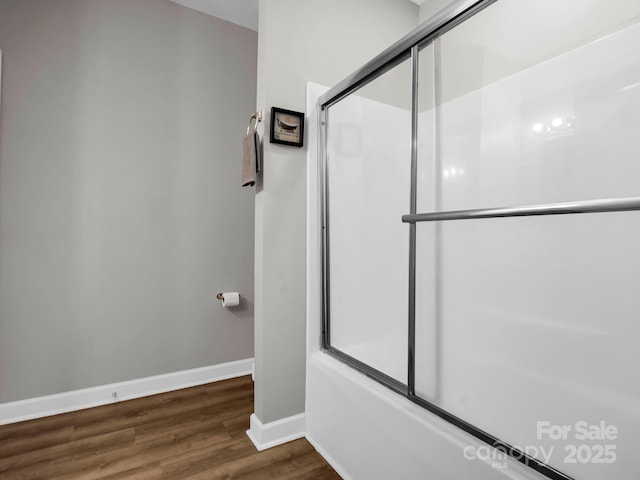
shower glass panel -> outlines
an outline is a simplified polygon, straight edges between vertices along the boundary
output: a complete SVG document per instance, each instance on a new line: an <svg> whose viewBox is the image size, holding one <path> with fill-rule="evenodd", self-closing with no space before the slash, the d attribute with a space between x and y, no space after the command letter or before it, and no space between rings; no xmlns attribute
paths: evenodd
<svg viewBox="0 0 640 480"><path fill-rule="evenodd" d="M441 174L443 185L439 208L445 211L637 196L640 165L636 160L640 145L638 106L638 29L633 27L640 14L640 2L616 0L603 4L599 2L539 0L535 1L500 0L440 37L440 76L442 88L438 99L441 124Z"/></svg>
<svg viewBox="0 0 640 480"><path fill-rule="evenodd" d="M519 446L533 457L574 478L584 480L607 478L630 479L636 465L633 448L640 443L640 382L633 370L639 359L635 340L640 309L640 212L623 212L417 223L415 394L508 444ZM418 149L418 213L640 197L640 57L632 53L640 47L640 3L617 1L603 5L569 2L500 0L436 39L436 113L419 113L418 141L435 136L435 151ZM601 426L602 421L621 432L615 439L579 439L578 425ZM569 425L568 437L554 441L542 425ZM419 92L431 90L432 78L420 78Z"/></svg>
<svg viewBox="0 0 640 480"><path fill-rule="evenodd" d="M508 218L443 222L441 226L441 330L439 338L441 380L437 403L440 407L511 445L530 446L528 453L577 479L627 478L635 463L634 449L640 442L640 382L637 375L637 320L640 316L640 227L640 212L619 212L614 213ZM589 458L595 457L601 446L615 445L616 463L586 462L569 463L567 445L581 446L587 444ZM580 422L599 426L602 420L622 432L613 440L577 441L575 426ZM539 421L553 425L571 425L569 438L556 441L538 431ZM433 224L418 224L418 248L432 248ZM417 364L416 393L432 400L431 383L422 384ZM603 455L600 460L614 459Z"/></svg>
<svg viewBox="0 0 640 480"><path fill-rule="evenodd" d="M408 242L405 225L400 222L400 216L409 209L411 130L411 61L405 60L349 96L332 105L328 112L326 167L327 171L326 206L329 223L329 286L331 330L330 340L333 347L402 383L407 383L407 312Z"/></svg>
<svg viewBox="0 0 640 480"><path fill-rule="evenodd" d="M640 2L623 0L600 2L536 0L456 1L321 98L323 144L324 349L437 415L554 480L636 479L639 465L634 449L640 442L640 381L635 368L640 362L637 345L640 302L640 74ZM463 210L500 209L502 218L472 218ZM518 216L527 205L536 216ZM575 214L576 205L587 208L590 213Z"/></svg>

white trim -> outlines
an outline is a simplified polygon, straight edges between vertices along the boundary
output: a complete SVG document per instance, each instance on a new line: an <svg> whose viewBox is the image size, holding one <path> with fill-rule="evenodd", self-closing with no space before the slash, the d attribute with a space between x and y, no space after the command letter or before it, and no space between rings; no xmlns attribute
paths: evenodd
<svg viewBox="0 0 640 480"><path fill-rule="evenodd" d="M304 413L292 416L279 420L265 424L262 423L254 413L250 417L250 429L246 433L257 449L259 451L274 447L297 439L305 437L306 422Z"/></svg>
<svg viewBox="0 0 640 480"><path fill-rule="evenodd" d="M190 387L250 374L253 358L242 360L138 379L40 397L0 404L0 425L53 415L112 403L116 401L122 401Z"/></svg>

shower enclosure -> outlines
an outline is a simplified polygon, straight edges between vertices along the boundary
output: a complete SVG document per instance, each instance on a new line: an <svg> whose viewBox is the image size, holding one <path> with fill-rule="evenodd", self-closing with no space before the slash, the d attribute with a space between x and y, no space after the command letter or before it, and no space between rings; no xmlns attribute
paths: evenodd
<svg viewBox="0 0 640 480"><path fill-rule="evenodd" d="M542 475L555 479L637 478L640 466L634 447L640 444L640 348L640 103L640 1L457 1L319 98L319 118L323 283L323 350Z"/></svg>

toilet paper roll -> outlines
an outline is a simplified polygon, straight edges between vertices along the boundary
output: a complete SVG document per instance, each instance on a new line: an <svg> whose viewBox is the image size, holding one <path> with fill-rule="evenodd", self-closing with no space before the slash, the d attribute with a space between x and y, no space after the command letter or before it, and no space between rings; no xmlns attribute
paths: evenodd
<svg viewBox="0 0 640 480"><path fill-rule="evenodd" d="M226 293L222 293L222 306L226 308L227 307L229 307L238 306L240 302L240 294L237 292L224 292Z"/></svg>

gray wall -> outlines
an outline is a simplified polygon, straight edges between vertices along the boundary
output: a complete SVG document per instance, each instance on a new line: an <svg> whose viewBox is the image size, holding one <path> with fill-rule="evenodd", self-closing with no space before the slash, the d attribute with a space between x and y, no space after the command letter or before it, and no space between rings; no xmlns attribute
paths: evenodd
<svg viewBox="0 0 640 480"><path fill-rule="evenodd" d="M264 424L304 412L306 322L306 150L268 143L269 121L265 122L264 174L256 195L256 238L255 263L256 283L255 350L256 366L255 413ZM297 0L260 0L257 106L268 114L272 106L305 112L306 82L311 81L329 86L338 82L414 28L418 21L418 7L409 1L385 0L333 0L301 2Z"/></svg>
<svg viewBox="0 0 640 480"><path fill-rule="evenodd" d="M0 136L0 403L247 358L253 356L253 261L254 191L240 188L240 141L255 105L257 33L162 0L0 0L0 47L4 55ZM215 293L237 289L243 296L243 306L236 311L222 309Z"/></svg>

